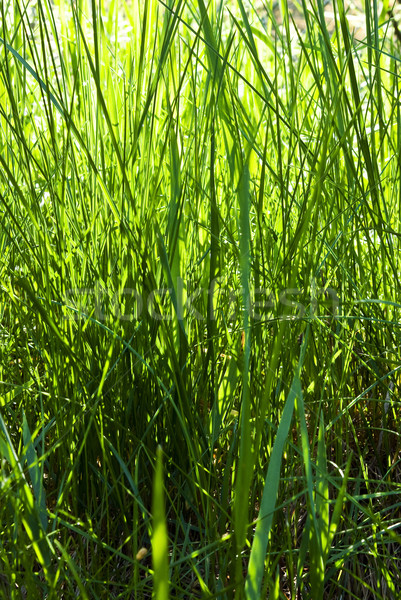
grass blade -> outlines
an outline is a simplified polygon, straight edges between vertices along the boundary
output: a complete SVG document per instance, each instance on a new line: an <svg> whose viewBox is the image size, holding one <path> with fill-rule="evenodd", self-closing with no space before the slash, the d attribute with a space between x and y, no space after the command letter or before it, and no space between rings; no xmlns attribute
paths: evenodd
<svg viewBox="0 0 401 600"><path fill-rule="evenodd" d="M152 508L153 518L152 549L153 577L154 586L153 597L156 600L168 600L169 596L169 576L168 553L168 538L166 522L164 492L163 464L162 460L163 454L161 447L158 446L156 456L156 466L154 480Z"/></svg>
<svg viewBox="0 0 401 600"><path fill-rule="evenodd" d="M245 586L245 594L246 600L259 600L262 583L267 546L273 519L280 479L281 464L285 445L293 416L295 401L302 393L301 389L300 374L302 368L307 339L307 335L302 346L300 359L297 372L294 377L283 411L272 450L265 482L261 504L252 546Z"/></svg>

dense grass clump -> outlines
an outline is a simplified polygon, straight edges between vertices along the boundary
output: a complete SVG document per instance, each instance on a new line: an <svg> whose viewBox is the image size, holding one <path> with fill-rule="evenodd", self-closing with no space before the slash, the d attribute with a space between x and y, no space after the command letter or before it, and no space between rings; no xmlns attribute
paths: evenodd
<svg viewBox="0 0 401 600"><path fill-rule="evenodd" d="M400 354L401 118L399 93L400 47L394 32L392 6L366 2L357 35L351 29L343 0L335 0L330 21L323 0L299 3L296 20L285 2L266 1L255 8L245 1L155 0L124 2L10 0L0 3L0 598L93 599L190 598L397 599L401 588L400 523Z"/></svg>

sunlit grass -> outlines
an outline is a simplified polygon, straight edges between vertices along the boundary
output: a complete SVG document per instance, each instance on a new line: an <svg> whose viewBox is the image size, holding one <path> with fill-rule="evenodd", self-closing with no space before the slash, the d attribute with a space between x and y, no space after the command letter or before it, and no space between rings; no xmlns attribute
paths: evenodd
<svg viewBox="0 0 401 600"><path fill-rule="evenodd" d="M372 2L361 15L363 39L353 36L342 0L333 5L334 18L327 26L323 1L300 3L297 21L285 3L266 2L255 10L247 3L134 1L130 4L64 1L20 3L16 0L1 4L0 105L0 456L0 594L6 598L149 598L294 598L396 598L400 586L399 535L399 451L400 313L399 254L401 193L398 71L401 54L387 13Z"/></svg>

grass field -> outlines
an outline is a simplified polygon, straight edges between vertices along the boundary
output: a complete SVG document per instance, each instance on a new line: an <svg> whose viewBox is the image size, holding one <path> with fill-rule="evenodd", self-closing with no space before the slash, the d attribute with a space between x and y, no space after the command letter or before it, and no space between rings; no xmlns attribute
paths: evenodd
<svg viewBox="0 0 401 600"><path fill-rule="evenodd" d="M0 599L182 599L186 598L328 600L398 600L401 588L400 350L401 118L399 83L401 49L391 3L366 2L362 16L364 37L354 35L342 0L334 0L331 26L326 24L323 0L297 4L303 21L293 21L286 2L257 5L197 0L134 0L129 6L118 2L4 0L0 12Z"/></svg>

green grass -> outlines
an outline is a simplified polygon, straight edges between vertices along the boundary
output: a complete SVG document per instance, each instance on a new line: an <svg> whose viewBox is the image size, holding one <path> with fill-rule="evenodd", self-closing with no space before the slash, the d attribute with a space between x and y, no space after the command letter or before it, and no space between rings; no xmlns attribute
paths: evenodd
<svg viewBox="0 0 401 600"><path fill-rule="evenodd" d="M294 21L288 5L267 0L256 10L247 2L134 0L130 3L8 0L0 5L0 598L144 599L148 598L397 599L401 584L400 525L400 357L401 115L399 99L400 48L385 4L381 14L375 0L360 15L366 34L353 36L342 0L334 2L334 23L325 23L323 0L298 3L304 22Z"/></svg>

